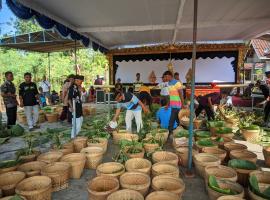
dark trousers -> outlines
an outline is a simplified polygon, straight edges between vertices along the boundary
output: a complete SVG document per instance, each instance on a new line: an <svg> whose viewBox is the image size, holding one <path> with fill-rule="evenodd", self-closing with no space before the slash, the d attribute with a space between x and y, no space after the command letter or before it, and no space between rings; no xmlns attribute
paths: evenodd
<svg viewBox="0 0 270 200"><path fill-rule="evenodd" d="M67 106L63 106L63 108L62 112L60 116L60 120L63 121L64 121L66 118L69 123L73 122L72 121L72 114L69 110L69 107Z"/></svg>
<svg viewBox="0 0 270 200"><path fill-rule="evenodd" d="M172 108L171 113L170 119L169 121L169 125L168 129L169 127L169 132L170 134L173 133L173 129L174 127L175 121L177 122L177 126L179 126L179 121L178 114L180 110L179 108Z"/></svg>
<svg viewBox="0 0 270 200"><path fill-rule="evenodd" d="M264 122L267 122L270 112L270 101L267 101L267 102L264 109Z"/></svg>
<svg viewBox="0 0 270 200"><path fill-rule="evenodd" d="M7 108L6 106L7 121L7 124L8 128L11 126L16 124L17 112L17 106L11 108Z"/></svg>
<svg viewBox="0 0 270 200"><path fill-rule="evenodd" d="M205 110L208 118L208 120L214 120L214 116L215 118L213 110L208 106L204 106L201 104L199 104L199 105L195 112L197 118L198 115L199 117L199 115L203 109Z"/></svg>

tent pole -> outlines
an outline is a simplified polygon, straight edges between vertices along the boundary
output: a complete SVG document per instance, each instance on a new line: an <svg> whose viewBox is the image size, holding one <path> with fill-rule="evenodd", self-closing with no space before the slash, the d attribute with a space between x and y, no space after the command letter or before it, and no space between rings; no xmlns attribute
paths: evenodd
<svg viewBox="0 0 270 200"><path fill-rule="evenodd" d="M48 52L48 64L49 72L49 76L48 79L50 83L51 80L51 67L50 56L50 52Z"/></svg>
<svg viewBox="0 0 270 200"><path fill-rule="evenodd" d="M188 169L191 173L192 165L192 149L193 143L192 145L193 132L193 128L194 110L194 102L195 84L195 77L196 59L196 50L197 32L197 16L198 4L198 0L194 0L194 8L193 27L193 41L192 60L192 73L191 92L191 96L190 109L190 113L189 132L189 144L188 165Z"/></svg>
<svg viewBox="0 0 270 200"><path fill-rule="evenodd" d="M75 70L76 76L78 74L77 63L77 42L75 39L75 41L74 52L75 50L74 54L75 60L74 58L75 66Z"/></svg>

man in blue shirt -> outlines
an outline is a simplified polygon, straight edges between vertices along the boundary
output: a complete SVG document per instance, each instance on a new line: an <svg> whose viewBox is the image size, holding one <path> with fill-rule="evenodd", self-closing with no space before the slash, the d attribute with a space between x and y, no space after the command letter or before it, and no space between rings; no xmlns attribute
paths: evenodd
<svg viewBox="0 0 270 200"><path fill-rule="evenodd" d="M162 107L157 111L156 116L156 117L160 124L160 127L164 129L168 129L169 125L170 118L171 116L171 112L172 110L170 106L169 107L169 102L167 98L165 98L161 100L161 105ZM173 129L174 127L174 130L177 126L177 124L175 121Z"/></svg>
<svg viewBox="0 0 270 200"><path fill-rule="evenodd" d="M139 132L142 127L142 114L141 112L142 110L147 113L149 112L148 107L147 109L144 105L136 96L129 92L125 93L121 92L117 92L115 100L119 103L117 103L117 107L115 115L112 121L116 121L121 112L121 108L123 108L127 109L125 118L126 126L126 130L130 132L132 132L132 121L134 117L135 119L135 120L137 128L137 133Z"/></svg>

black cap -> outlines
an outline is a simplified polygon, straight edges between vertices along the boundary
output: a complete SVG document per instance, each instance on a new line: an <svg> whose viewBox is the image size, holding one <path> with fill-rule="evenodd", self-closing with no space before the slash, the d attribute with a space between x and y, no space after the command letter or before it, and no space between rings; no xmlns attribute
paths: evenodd
<svg viewBox="0 0 270 200"><path fill-rule="evenodd" d="M75 75L74 74L70 74L67 78L75 78Z"/></svg>
<svg viewBox="0 0 270 200"><path fill-rule="evenodd" d="M82 80L83 81L84 80L84 76L80 75L75 75L74 79Z"/></svg>

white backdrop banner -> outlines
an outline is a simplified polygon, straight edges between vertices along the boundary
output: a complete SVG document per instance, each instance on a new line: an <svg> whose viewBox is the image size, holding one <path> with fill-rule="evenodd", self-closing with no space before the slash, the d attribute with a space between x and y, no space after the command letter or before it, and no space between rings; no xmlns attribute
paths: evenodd
<svg viewBox="0 0 270 200"><path fill-rule="evenodd" d="M197 59L196 66L196 83L224 82L235 82L235 73L232 66L231 62L235 60L233 57L229 58L225 57L221 58L216 57L212 59L208 58L205 59L201 58ZM118 66L115 77L115 81L119 77L122 81L122 83L134 83L136 76L135 78L136 73L141 73L141 80L145 83L149 83L149 76L152 71L154 71L157 78L157 82L161 82L161 77L163 73L168 69L167 66L169 62L168 60L161 61L159 60L154 61L152 60L148 61L145 60L141 61L120 61L122 62L117 61L116 63ZM186 74L191 66L191 59L177 60L172 59L173 66L175 71L179 72L181 81L185 83L186 82L185 78Z"/></svg>

